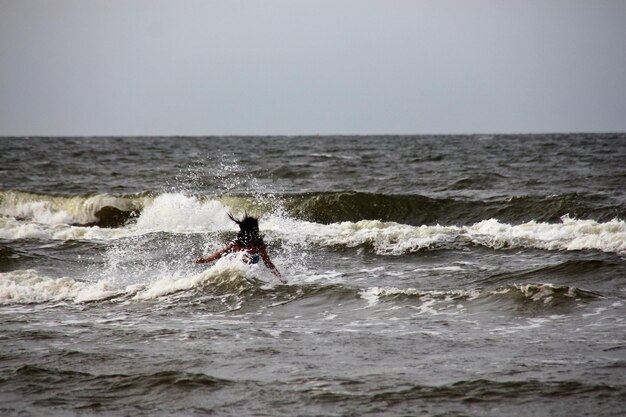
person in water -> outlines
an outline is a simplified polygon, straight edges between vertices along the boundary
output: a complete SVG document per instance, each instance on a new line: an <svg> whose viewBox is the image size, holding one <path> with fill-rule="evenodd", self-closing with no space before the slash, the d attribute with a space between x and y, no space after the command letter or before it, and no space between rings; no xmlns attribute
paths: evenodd
<svg viewBox="0 0 626 417"><path fill-rule="evenodd" d="M205 258L199 258L194 261L197 263L207 263L218 259L228 254L236 252L245 252L243 258L244 262L252 264L257 264L261 258L264 263L282 282L286 282L281 276L279 272L271 260L267 252L266 246L259 232L258 220L250 216L246 213L242 220L238 220L229 213L229 218L239 225L240 229L235 239L223 249Z"/></svg>

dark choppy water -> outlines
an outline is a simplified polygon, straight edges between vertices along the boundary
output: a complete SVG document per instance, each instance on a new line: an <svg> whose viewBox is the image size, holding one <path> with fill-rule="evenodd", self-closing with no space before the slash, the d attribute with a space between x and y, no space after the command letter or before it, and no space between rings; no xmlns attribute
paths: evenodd
<svg viewBox="0 0 626 417"><path fill-rule="evenodd" d="M0 138L0 414L8 416L186 415L349 416L623 416L626 410L626 135L593 135L409 137L188 138ZM236 232L226 213L245 210L261 216L261 227L275 262L290 282L281 286L261 267L229 258L201 267L190 261L223 246Z"/></svg>

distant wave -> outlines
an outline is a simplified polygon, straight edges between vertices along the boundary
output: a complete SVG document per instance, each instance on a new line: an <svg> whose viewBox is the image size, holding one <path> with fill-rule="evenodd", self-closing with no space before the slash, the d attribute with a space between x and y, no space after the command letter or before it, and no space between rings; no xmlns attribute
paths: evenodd
<svg viewBox="0 0 626 417"><path fill-rule="evenodd" d="M417 195L395 195L349 192L331 192L327 193L307 193L285 197L285 206L290 213L300 218L323 223L329 223L345 221L358 221L363 219L389 221L414 225L430 224L463 225L492 218L511 223L531 221L558 221L561 216L568 214L574 217L604 221L616 218L626 218L624 207L611 205L597 206L596 197L588 197L578 194L570 194L544 197L540 196L530 196L482 201L446 198L433 198Z"/></svg>
<svg viewBox="0 0 626 417"><path fill-rule="evenodd" d="M228 206L234 210L251 210L263 214L279 207L292 217L325 224L349 221L376 220L414 225L432 224L451 225L465 225L492 218L509 223L519 223L533 220L539 222L555 222L565 215L581 219L590 219L602 222L617 218L626 220L626 206L606 203L601 196L574 194L546 196L522 196L502 199L474 200L443 198L433 198L417 195L393 195L353 192L326 192L259 196L251 195L232 195L198 196L192 197L201 203L213 200ZM116 196L107 194L75 196L50 195L9 190L0 192L0 215L33 220L39 223L85 225L104 227L119 227L138 215L158 198L164 195L147 192L130 195Z"/></svg>
<svg viewBox="0 0 626 417"><path fill-rule="evenodd" d="M382 255L400 255L418 251L457 248L469 245L479 245L495 249L532 248L547 250L584 250L591 249L617 253L626 253L626 221L615 219L603 222L563 216L557 222L551 223L533 220L519 224L512 224L492 218L465 225L414 225L376 220L341 221L328 224L304 220L285 211L270 211L271 204L265 205L248 197L199 198L180 194L162 194L155 197L145 195L121 198L129 207L138 207L134 218L123 227L103 228L95 224L75 225L76 216L97 213L110 204L106 198L96 199L100 204L90 204L90 209L83 208L73 197L66 199L51 196L50 205L30 200L23 205L3 205L0 221L0 238L6 239L105 240L162 232L175 233L212 233L233 232L237 229L227 216L230 211L238 212L248 208L253 214L261 213L261 228L273 241L326 247L339 246L353 247L365 245ZM70 216L69 220L57 223L55 219ZM60 208L67 201L67 210Z"/></svg>
<svg viewBox="0 0 626 417"><path fill-rule="evenodd" d="M117 227L122 225L131 217L139 213L150 198L149 193L130 196L115 196L107 194L67 196L50 194L43 194L9 190L0 192L0 216L10 217L20 220L30 220L37 223L54 225L55 224L63 224L108 227Z"/></svg>

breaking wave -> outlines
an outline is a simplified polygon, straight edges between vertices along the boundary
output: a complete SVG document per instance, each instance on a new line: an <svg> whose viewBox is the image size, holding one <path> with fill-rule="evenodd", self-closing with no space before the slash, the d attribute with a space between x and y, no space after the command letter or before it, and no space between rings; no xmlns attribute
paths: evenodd
<svg viewBox="0 0 626 417"><path fill-rule="evenodd" d="M155 197L141 196L120 205L118 209L142 206L141 214L123 227L105 228L95 225L74 225L74 220L89 218L102 210L101 204L112 204L104 196L94 200L86 199L83 203L92 202L90 211L71 198L58 202L54 197L46 204L30 200L21 205L7 204L5 198L0 219L0 239L105 240L162 232L171 233L218 233L235 231L236 227L228 218L228 212L248 210L261 217L261 229L273 240L298 244L331 247L336 245L350 247L367 245L380 255L400 255L425 250L445 249L476 245L497 249L520 248L533 248L547 250L597 250L622 254L626 252L626 222L618 219L602 222L562 216L557 223L539 222L535 220L520 224L511 224L495 219L487 219L468 225L413 225L375 220L346 221L328 224L296 219L283 212L263 211L263 203L236 197L212 198L200 198L178 194L163 194ZM55 212L52 207L64 206L69 210L61 209ZM100 201L99 206L92 201Z"/></svg>
<svg viewBox="0 0 626 417"><path fill-rule="evenodd" d="M599 298L600 294L570 286L562 286L551 284L527 283L523 284L515 284L487 289L478 288L467 290L427 290L388 288L374 287L363 290L358 294L372 306L382 302L396 302L421 305L421 309L427 312L436 312L430 308L435 303L492 302L517 309L531 306L551 308L580 301L588 301Z"/></svg>
<svg viewBox="0 0 626 417"><path fill-rule="evenodd" d="M237 310L253 299L266 299L264 304L286 303L301 299L318 299L322 302L335 304L362 303L360 308L389 303L415 307L421 313L435 315L450 309L455 312L466 305L490 303L500 310L531 310L549 311L563 307L570 308L581 302L586 302L601 298L600 294L575 287L541 283L521 283L483 288L436 290L410 288L374 287L360 288L334 284L305 284L295 281L287 285L280 285L269 276L250 269L239 261L227 259L219 262L208 270L183 273L169 272L156 275L146 282L139 282L128 285L118 285L114 279L102 279L96 282L82 281L67 277L55 278L44 276L33 270L18 270L0 275L0 305L59 302L76 303L119 303L156 302L166 307L173 303L177 305L202 303L205 308L213 307L222 311Z"/></svg>
<svg viewBox="0 0 626 417"><path fill-rule="evenodd" d="M0 274L0 304L24 304L54 302L86 303L106 301L110 302L147 301L181 294L192 297L199 296L209 296L225 302L229 308L236 308L237 299L234 306L229 304L233 301L227 297L240 296L257 288L261 285L272 285L272 277L255 265L246 265L235 257L221 259L210 269L202 271L153 271L151 276L144 282L136 282L128 284L121 283L113 276L105 277L95 281L81 280L69 277L56 278L42 275L36 270L18 270Z"/></svg>
<svg viewBox="0 0 626 417"><path fill-rule="evenodd" d="M557 224L530 222L519 225L512 225L500 222L494 219L487 220L468 226L413 226L388 222L372 221L346 222L324 225L307 222L294 222L290 225L283 221L269 222L268 226L276 231L287 230L291 232L282 236L286 239L298 240L322 246L341 245L351 247L370 245L378 255L401 255L421 250L446 249L470 245L478 245L496 249L521 248L533 248L549 250L576 250L593 249L607 252L624 253L626 249L626 222L618 220L602 223L591 220L581 220L565 217Z"/></svg>
<svg viewBox="0 0 626 417"><path fill-rule="evenodd" d="M464 225L494 218L506 223L539 222L555 222L565 215L581 219L592 219L600 222L626 218L626 211L623 206L607 203L603 197L595 195L569 194L549 196L522 196L502 199L474 200L429 197L417 195L392 195L356 192L313 192L309 193L264 196L252 195L221 195L193 197L200 205L218 202L236 210L253 210L260 214L271 212L278 206L290 217L324 224L365 220L375 220L413 225L433 224L452 225ZM0 192L0 215L47 224L67 224L106 227L120 227L155 203L163 204L165 196L178 194L156 194L148 192L130 195L114 196L109 194L74 196L48 195L9 190Z"/></svg>
<svg viewBox="0 0 626 417"><path fill-rule="evenodd" d="M65 224L69 225L78 224L87 226L116 227L123 225L130 217L137 215L150 199L149 194L141 194L134 196L114 196L107 194L79 196L67 196L40 194L17 191L0 191L0 215L21 220L26 220L42 224L53 225Z"/></svg>

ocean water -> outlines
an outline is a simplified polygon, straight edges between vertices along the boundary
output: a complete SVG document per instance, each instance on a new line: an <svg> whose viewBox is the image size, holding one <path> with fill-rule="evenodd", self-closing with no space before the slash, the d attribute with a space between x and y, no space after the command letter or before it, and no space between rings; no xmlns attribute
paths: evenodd
<svg viewBox="0 0 626 417"><path fill-rule="evenodd" d="M0 138L0 415L10 416L624 416L626 408L626 134L587 135L459 136L68 138ZM262 265L247 265L234 256L199 266L192 260L225 246L238 230L227 215L247 212L260 217L260 227L275 263L288 282L282 285Z"/></svg>

